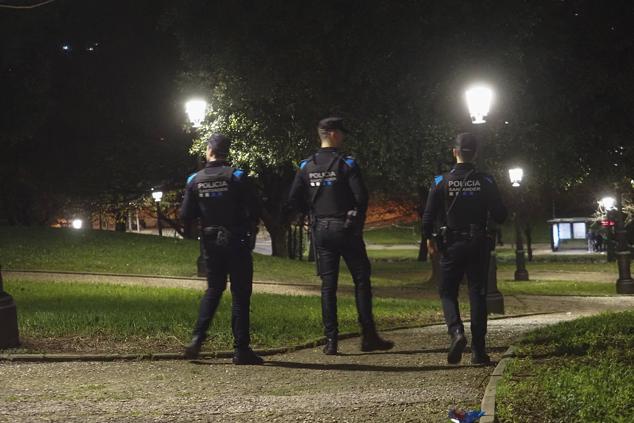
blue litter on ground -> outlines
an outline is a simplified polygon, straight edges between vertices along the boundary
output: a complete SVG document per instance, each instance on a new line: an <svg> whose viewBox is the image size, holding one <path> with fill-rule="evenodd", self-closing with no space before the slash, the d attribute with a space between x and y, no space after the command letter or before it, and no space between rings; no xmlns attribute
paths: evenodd
<svg viewBox="0 0 634 423"><path fill-rule="evenodd" d="M449 408L448 416L450 420L454 423L474 423L478 421L481 417L485 415L484 411L476 410L464 410L460 408L456 407Z"/></svg>

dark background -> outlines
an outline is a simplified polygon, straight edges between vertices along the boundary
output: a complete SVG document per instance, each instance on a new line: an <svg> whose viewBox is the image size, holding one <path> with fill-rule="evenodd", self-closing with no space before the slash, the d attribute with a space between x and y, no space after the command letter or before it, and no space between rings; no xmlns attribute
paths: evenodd
<svg viewBox="0 0 634 423"><path fill-rule="evenodd" d="M267 228L282 225L278 207L291 181L295 163L316 147L315 122L331 113L345 116L353 130L347 148L360 160L374 196L421 201L440 161L450 160L448 145L458 131L473 130L486 142L480 165L496 175L505 195L509 195L506 170L516 164L525 167L527 192L535 217L585 215L594 212L596 199L613 191L617 182L631 190L634 160L632 134L634 83L631 70L634 63L633 5L628 1L369 1L341 0L286 2L268 0L170 1L58 0L35 9L0 9L0 215L10 224L48 224L70 207L113 210L149 192L150 188L179 189L198 163L190 153L210 131L221 130L235 138L234 160L254 175L265 200ZM495 88L496 100L486 126L472 127L463 98L465 87L481 79ZM213 107L203 129L196 134L188 125L182 104L193 95L205 97ZM4 5L29 5L37 2L1 0Z"/></svg>

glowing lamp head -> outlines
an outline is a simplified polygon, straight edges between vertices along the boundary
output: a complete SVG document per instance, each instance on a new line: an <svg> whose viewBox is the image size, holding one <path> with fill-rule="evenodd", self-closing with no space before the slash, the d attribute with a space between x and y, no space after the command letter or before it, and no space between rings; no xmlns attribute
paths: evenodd
<svg viewBox="0 0 634 423"><path fill-rule="evenodd" d="M194 127L200 127L205 118L207 109L207 102L204 100L197 99L186 102L185 107L186 112L190 121Z"/></svg>
<svg viewBox="0 0 634 423"><path fill-rule="evenodd" d="M607 211L615 209L616 204L616 200L612 197L606 196L599 201L599 205L606 211Z"/></svg>
<svg viewBox="0 0 634 423"><path fill-rule="evenodd" d="M161 191L153 191L152 194L151 194L155 202L160 202L163 196L163 192Z"/></svg>
<svg viewBox="0 0 634 423"><path fill-rule="evenodd" d="M509 169L509 175L510 183L511 181L513 187L519 187L521 182L523 178L523 169L521 168L511 168L513 169Z"/></svg>
<svg viewBox="0 0 634 423"><path fill-rule="evenodd" d="M71 223L72 228L77 230L82 229L83 225L83 221L80 219L73 219Z"/></svg>
<svg viewBox="0 0 634 423"><path fill-rule="evenodd" d="M465 96L470 115L471 115L472 123L477 124L481 124L487 122L483 119L488 115L493 99L493 92L489 87L482 85L477 85L467 89Z"/></svg>

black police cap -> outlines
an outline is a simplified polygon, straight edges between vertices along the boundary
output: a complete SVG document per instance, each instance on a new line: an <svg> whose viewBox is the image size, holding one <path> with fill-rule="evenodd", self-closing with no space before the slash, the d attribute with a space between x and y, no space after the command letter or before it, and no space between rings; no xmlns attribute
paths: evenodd
<svg viewBox="0 0 634 423"><path fill-rule="evenodd" d="M455 146L459 151L468 153L473 152L477 152L479 144L477 138L471 133L461 133L457 135L455 142Z"/></svg>
<svg viewBox="0 0 634 423"><path fill-rule="evenodd" d="M328 131L339 130L345 133L351 132L344 126L344 119L340 117L330 117L323 119L319 122L318 126L318 130L326 132Z"/></svg>
<svg viewBox="0 0 634 423"><path fill-rule="evenodd" d="M228 137L224 135L219 133L215 133L209 137L207 141L208 145L214 153L221 155L228 155L229 153L231 142Z"/></svg>

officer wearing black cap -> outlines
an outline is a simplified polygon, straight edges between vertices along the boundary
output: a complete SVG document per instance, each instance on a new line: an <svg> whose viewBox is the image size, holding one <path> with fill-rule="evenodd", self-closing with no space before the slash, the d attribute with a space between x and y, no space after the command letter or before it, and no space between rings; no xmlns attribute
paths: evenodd
<svg viewBox="0 0 634 423"><path fill-rule="evenodd" d="M312 233L318 272L322 280L322 315L327 342L323 352L328 355L337 355L338 327L336 297L340 260L342 256L350 270L355 286L356 305L362 332L361 351L387 350L393 348L393 342L382 339L377 333L372 311L372 298L370 278L370 265L362 235L368 202L368 193L362 179L358 164L354 158L341 154L339 150L343 142L344 134L348 132L343 123L343 118L331 117L320 121L317 128L322 147L309 158L301 162L289 195L289 203L293 208L310 214L312 222Z"/></svg>
<svg viewBox="0 0 634 423"><path fill-rule="evenodd" d="M451 338L447 361L451 364L459 363L467 342L459 311L458 300L459 284L466 272L469 288L469 297L471 309L472 357L472 364L488 364L490 360L485 349L485 337L487 328L486 290L490 249L486 234L486 226L488 218L500 224L507 218L507 211L502 202L494 178L490 175L477 171L473 163L478 151L478 142L474 135L467 133L457 135L453 153L457 163L449 173L437 176L432 184L423 217L423 231L431 253L440 252L441 278L439 290L445 318ZM434 237L434 230L437 223L440 228Z"/></svg>
<svg viewBox="0 0 634 423"><path fill-rule="evenodd" d="M235 351L233 359L233 364L262 364L263 360L250 349L249 320L250 299L252 291L253 265L251 252L252 248L251 238L255 236L255 231L260 215L260 210L258 200L243 171L233 167L226 161L231 141L222 134L214 134L208 139L206 167L188 179L180 214L181 219L188 221L199 218L201 222L207 272L208 287L201 301L198 320L195 327L191 344L186 348L185 355L189 358L197 358L210 324L227 284L227 276L231 277L232 307L232 327Z"/></svg>

